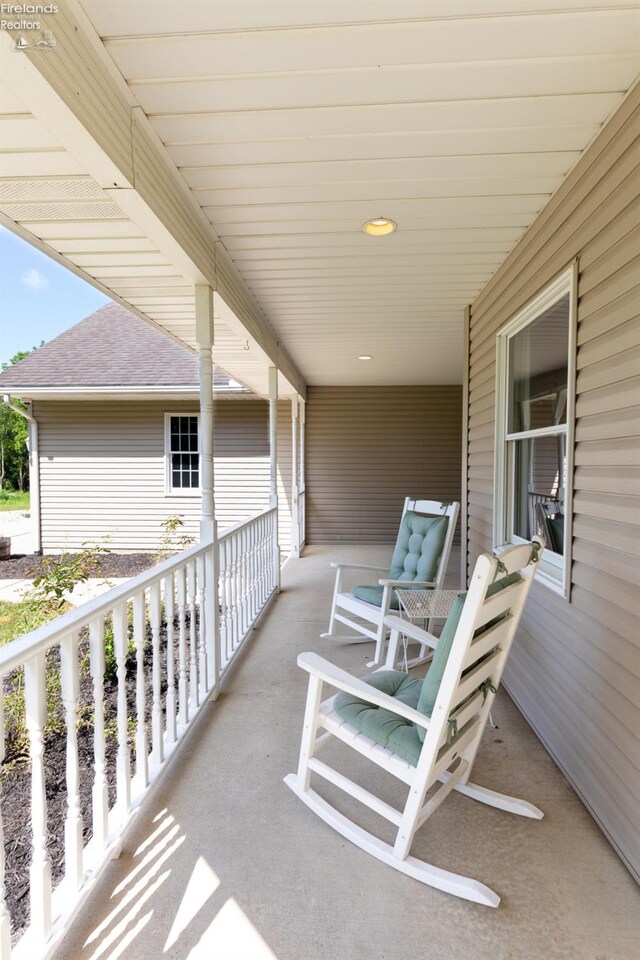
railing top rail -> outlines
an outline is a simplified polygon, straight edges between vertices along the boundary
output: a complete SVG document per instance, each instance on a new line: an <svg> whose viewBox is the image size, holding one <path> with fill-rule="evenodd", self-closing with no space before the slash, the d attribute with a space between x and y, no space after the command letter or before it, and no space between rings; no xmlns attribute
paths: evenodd
<svg viewBox="0 0 640 960"><path fill-rule="evenodd" d="M129 599L141 590L163 579L190 561L199 557L211 546L210 542L197 544L126 581L127 582L114 588L24 635L14 640L0 649L0 676L20 667L26 660L46 650L57 643L72 631L82 629L93 620L110 612L114 606ZM261 517L273 512L277 508L269 508L229 529L219 538L219 542L232 535Z"/></svg>
<svg viewBox="0 0 640 960"><path fill-rule="evenodd" d="M5 674L22 665L24 661L55 644L72 631L81 629L94 619L108 613L118 604L126 600L139 591L161 580L187 563L203 554L212 545L210 543L199 543L145 571L106 592L15 640L0 649L0 675Z"/></svg>
<svg viewBox="0 0 640 960"><path fill-rule="evenodd" d="M218 536L218 541L221 542L249 526L255 521L260 518L276 512L277 508L275 507L269 507L263 511L252 516L246 520L239 523L229 528L225 529L223 533Z"/></svg>

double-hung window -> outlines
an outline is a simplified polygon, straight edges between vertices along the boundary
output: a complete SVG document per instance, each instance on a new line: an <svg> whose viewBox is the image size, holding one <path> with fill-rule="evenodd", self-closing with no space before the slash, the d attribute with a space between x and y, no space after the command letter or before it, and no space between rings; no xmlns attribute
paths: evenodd
<svg viewBox="0 0 640 960"><path fill-rule="evenodd" d="M568 595L571 542L572 464L573 445L575 341L575 270L574 266L560 276L502 329L497 338L497 371L494 536L497 544L522 542L537 534L542 535L548 545L537 578L564 596Z"/></svg>
<svg viewBox="0 0 640 960"><path fill-rule="evenodd" d="M167 492L195 493L199 491L200 481L199 452L199 416L195 414L165 414L166 483Z"/></svg>

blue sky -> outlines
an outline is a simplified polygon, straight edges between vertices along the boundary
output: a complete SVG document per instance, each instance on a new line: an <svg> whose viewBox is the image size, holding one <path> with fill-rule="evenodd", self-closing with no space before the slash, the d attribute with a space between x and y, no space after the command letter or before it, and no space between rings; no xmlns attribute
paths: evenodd
<svg viewBox="0 0 640 960"><path fill-rule="evenodd" d="M108 298L65 268L6 229L0 226L0 363L5 363L19 351L29 349L53 338L108 302Z"/></svg>

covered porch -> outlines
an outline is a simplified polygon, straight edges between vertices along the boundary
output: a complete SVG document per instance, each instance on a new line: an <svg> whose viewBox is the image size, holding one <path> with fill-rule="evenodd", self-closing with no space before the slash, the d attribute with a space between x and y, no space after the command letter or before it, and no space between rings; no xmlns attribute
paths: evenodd
<svg viewBox="0 0 640 960"><path fill-rule="evenodd" d="M295 664L299 652L314 649L357 675L364 671L370 645L339 647L317 637L326 626L333 582L329 559L387 562L389 546L308 547L303 558L289 560L283 570L282 591L266 613L220 698L206 705L182 751L134 818L119 860L111 863L57 954L57 960L225 957L258 960L320 960L329 956L358 960L364 956L394 960L411 957L540 960L633 956L640 938L637 886L528 725L506 695L501 694L495 714L498 729L488 729L475 772L478 782L525 797L545 810L542 822L523 820L454 795L418 834L414 853L436 864L476 876L495 888L504 897L498 912L462 901L415 883L362 853L323 824L289 792L281 779L296 766L307 677ZM397 802L401 785L389 783L387 801ZM455 587L458 582L454 556L447 583ZM370 813L370 828L385 831L384 822ZM368 775L364 763L354 776Z"/></svg>
<svg viewBox="0 0 640 960"><path fill-rule="evenodd" d="M197 353L200 373L201 544L95 602L10 645L0 661L3 676L25 664L31 784L30 932L14 947L0 889L0 942L6 956L92 958L235 955L244 958L404 957L633 958L637 953L638 798L640 794L638 670L638 264L640 260L638 10L629 2L517 0L431 4L417 15L411 0L388 5L275 2L209 6L185 3L177 26L163 4L68 0L41 21L58 45L47 52L20 49L17 28L4 34L0 118L7 135L0 195L0 223ZM316 649L355 673L363 673L369 648L320 646L331 594L330 557L388 558L400 497L407 494L461 501L461 560L452 583L464 583L478 555L512 539L516 487L511 444L535 444L537 429L565 440L563 548L552 576L534 586L513 653L494 729L484 741L477 778L527 797L546 812L542 823L519 822L456 795L416 839L416 855L483 879L502 893L504 906L496 914L411 884L334 836L286 791L281 779L296 765L306 678L296 666L297 652ZM219 537L215 504L212 362L270 402L270 509ZM568 393L563 420L527 432L507 430L507 339L533 304L530 327L563 302L564 364L552 338L527 370L541 400L541 376L561 370ZM59 648L68 759L63 881L53 892L45 787L45 650ZM76 720L79 698L79 643L87 643L97 734L83 761L94 779L89 813L80 809ZM103 707L105 629L111 630L116 664L117 792L107 788ZM281 485L277 478L278 406L287 404L290 473ZM288 500L291 554L279 593L282 510ZM393 229L384 242L363 232L380 217Z"/></svg>

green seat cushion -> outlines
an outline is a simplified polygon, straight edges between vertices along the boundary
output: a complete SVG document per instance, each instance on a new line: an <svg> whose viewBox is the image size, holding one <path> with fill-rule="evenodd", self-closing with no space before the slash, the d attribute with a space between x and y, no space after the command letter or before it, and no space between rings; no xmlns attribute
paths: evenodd
<svg viewBox="0 0 640 960"><path fill-rule="evenodd" d="M443 628L422 688L417 708L421 712L430 717L434 708L452 645L464 605L467 594L462 593L456 598ZM487 598L521 579L517 572L492 583L487 592ZM495 624L501 618L497 617L475 633L482 632ZM418 728L416 733L423 742L426 734L425 728Z"/></svg>
<svg viewBox="0 0 640 960"><path fill-rule="evenodd" d="M381 608L384 587L380 586L365 585L361 585L353 588L351 592L354 597L375 605ZM390 605L391 609L395 610L399 610L399 602L395 590L392 590Z"/></svg>
<svg viewBox="0 0 640 960"><path fill-rule="evenodd" d="M433 581L436 575L439 561L446 538L449 520L448 516L427 517L408 510L403 516L392 560L388 578L392 580L405 581L408 585L412 581ZM383 587L371 585L360 585L353 588L352 595L357 598L380 607L382 603ZM399 604L394 590L391 601L391 609L398 610Z"/></svg>
<svg viewBox="0 0 640 960"><path fill-rule="evenodd" d="M547 521L551 542L549 546L553 551L560 554L564 554L564 516L560 516L555 518L549 518Z"/></svg>
<svg viewBox="0 0 640 960"><path fill-rule="evenodd" d="M422 745L417 733L418 729L413 723L386 710L367 703L352 694L341 692L334 699L334 709L339 716L366 736L404 758L413 766L417 765ZM423 683L422 679L412 677L402 672L389 670L377 672L365 678L365 682L405 704L416 709Z"/></svg>

